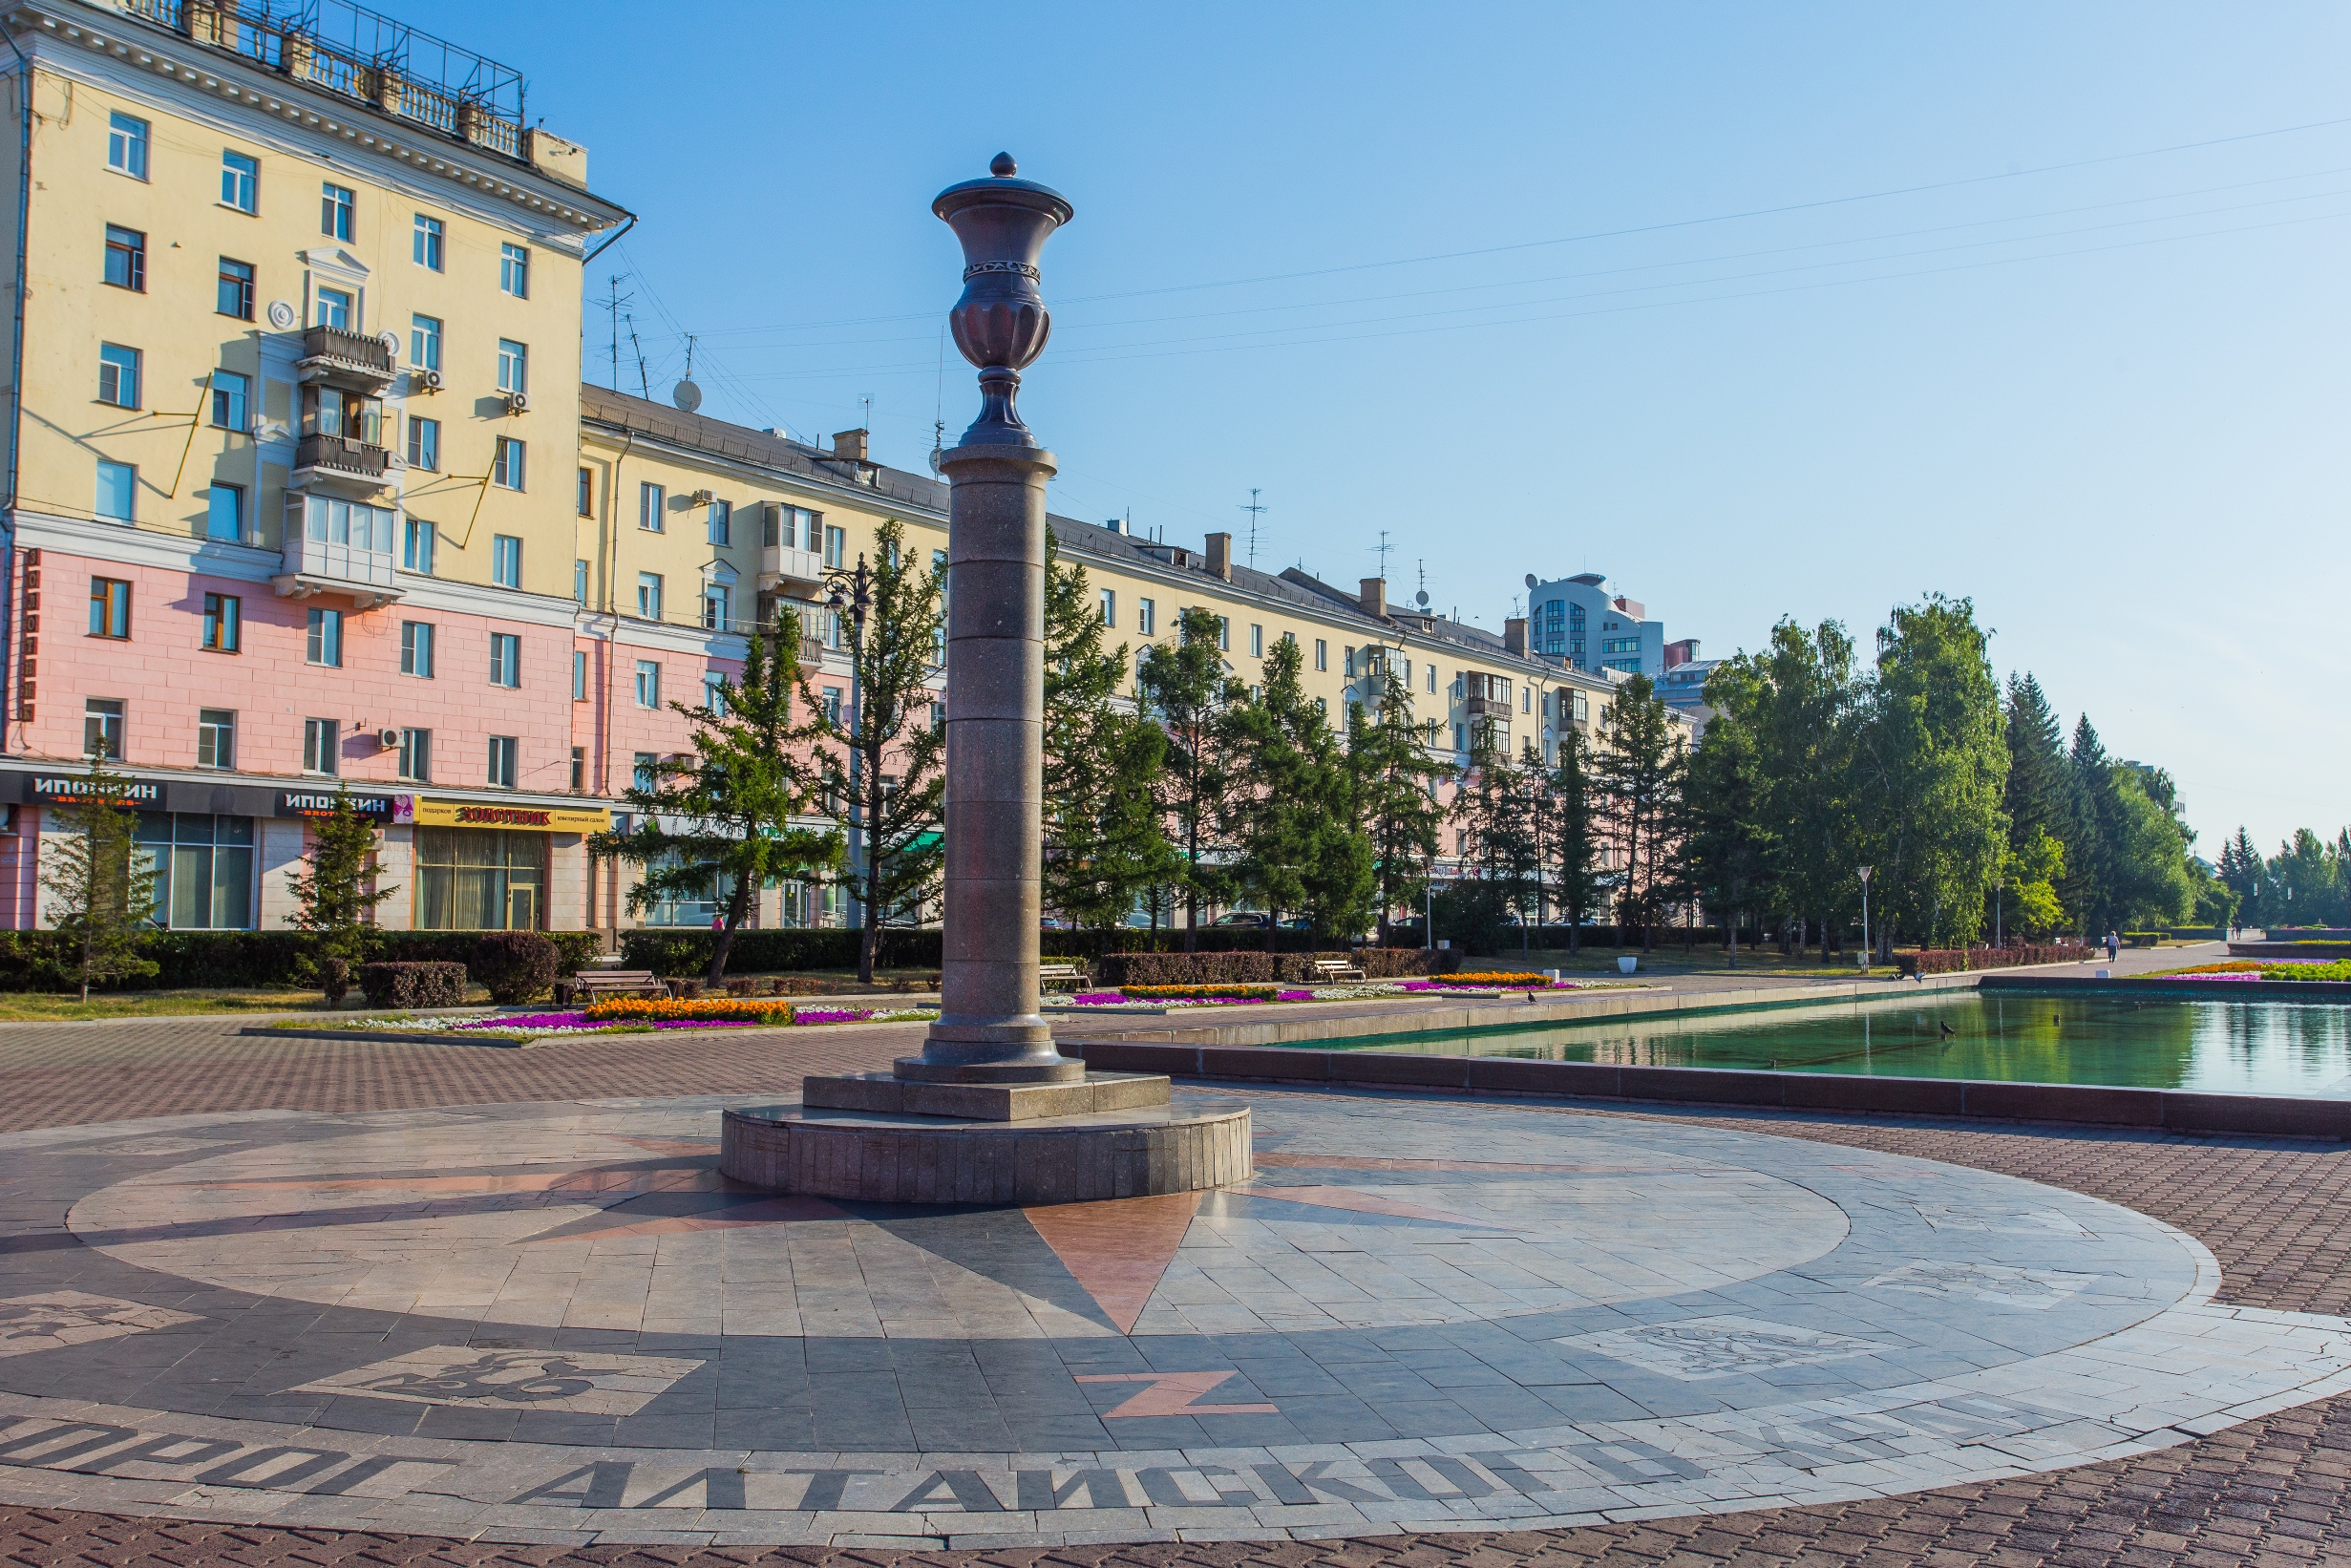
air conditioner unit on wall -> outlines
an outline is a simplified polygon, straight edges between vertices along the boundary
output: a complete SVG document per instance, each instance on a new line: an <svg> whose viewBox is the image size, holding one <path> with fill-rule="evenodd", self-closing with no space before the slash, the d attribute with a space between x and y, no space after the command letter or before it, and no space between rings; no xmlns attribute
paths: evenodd
<svg viewBox="0 0 2351 1568"><path fill-rule="evenodd" d="M412 382L424 392L436 392L443 387L443 379L442 372L435 369L424 369L412 372Z"/></svg>
<svg viewBox="0 0 2351 1568"><path fill-rule="evenodd" d="M393 728L386 728L378 731L376 736L379 746L385 749L391 749L398 746L401 739L401 731Z"/></svg>
<svg viewBox="0 0 2351 1568"><path fill-rule="evenodd" d="M521 392L511 392L506 394L507 406L511 413L519 413L528 412L530 404L527 394Z"/></svg>
<svg viewBox="0 0 2351 1568"><path fill-rule="evenodd" d="M706 488L697 490L692 493L689 498L691 504L708 505L713 502L716 498L713 491Z"/></svg>

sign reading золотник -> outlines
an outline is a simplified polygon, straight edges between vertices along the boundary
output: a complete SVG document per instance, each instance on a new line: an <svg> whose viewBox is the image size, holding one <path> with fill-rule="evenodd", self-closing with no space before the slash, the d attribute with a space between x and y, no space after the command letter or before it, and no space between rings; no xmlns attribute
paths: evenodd
<svg viewBox="0 0 2351 1568"><path fill-rule="evenodd" d="M609 809L457 802L418 797L413 800L408 819L417 825L489 828L545 833L582 833L608 831L610 824Z"/></svg>

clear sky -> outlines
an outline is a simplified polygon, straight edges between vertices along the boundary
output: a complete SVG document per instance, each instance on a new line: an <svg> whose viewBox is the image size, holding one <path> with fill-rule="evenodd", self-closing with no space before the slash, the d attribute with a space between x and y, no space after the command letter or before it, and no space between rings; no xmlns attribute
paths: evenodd
<svg viewBox="0 0 2351 1568"><path fill-rule="evenodd" d="M590 282L587 366L608 377L604 273L618 272L656 396L682 373L689 331L709 413L811 435L871 422L880 459L921 469L942 400L951 437L977 411L972 373L941 340L961 258L928 201L1004 148L1077 207L1044 260L1055 336L1024 391L1023 413L1063 460L1054 507L1185 539L1245 525L1252 486L1266 505L1256 559L1348 583L1376 570L1385 529L1391 583L1497 629L1525 576L1599 570L1711 655L1757 646L1779 617L1841 620L1865 643L1891 604L1935 590L1974 599L2000 670L2034 669L2067 722L2086 709L2112 753L2170 767L2209 857L2240 821L2262 842L2351 821L2346 498L2351 353L2351 11L2341 6L910 6L383 0L385 10L526 72L530 117L589 145L594 186L642 216ZM638 358L624 335L620 382L634 391Z"/></svg>

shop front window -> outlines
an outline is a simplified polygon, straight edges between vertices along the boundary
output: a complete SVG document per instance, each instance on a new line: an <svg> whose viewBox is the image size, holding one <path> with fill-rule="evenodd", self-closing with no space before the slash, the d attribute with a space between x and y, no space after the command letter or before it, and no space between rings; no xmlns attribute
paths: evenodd
<svg viewBox="0 0 2351 1568"><path fill-rule="evenodd" d="M673 889L665 898L647 907L646 924L656 926L709 928L718 916L734 890L733 877L725 873L714 873L710 879L689 892ZM671 857L663 862L663 869L679 864L677 858Z"/></svg>
<svg viewBox="0 0 2351 1568"><path fill-rule="evenodd" d="M413 831L416 859L416 928L447 930L536 929L544 923L547 839L545 835L499 830L419 826Z"/></svg>
<svg viewBox="0 0 2351 1568"><path fill-rule="evenodd" d="M155 920L174 929L249 929L253 927L254 837L252 817L191 813L141 812L137 836L138 846L158 871Z"/></svg>

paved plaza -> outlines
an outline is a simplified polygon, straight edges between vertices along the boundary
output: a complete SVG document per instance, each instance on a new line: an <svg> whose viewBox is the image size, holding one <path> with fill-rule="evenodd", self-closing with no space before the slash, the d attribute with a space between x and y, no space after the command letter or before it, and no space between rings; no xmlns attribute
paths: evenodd
<svg viewBox="0 0 2351 1568"><path fill-rule="evenodd" d="M2054 1541L2098 1515L2065 1501L2122 1495L2143 1515L2184 1489L2247 1550L2317 1549L2338 1523L2351 1346L2343 1331L2342 1156L2331 1148L1876 1122L1586 1112L1422 1097L1194 1090L1194 1103L1246 1100L1259 1128L1256 1179L1218 1193L1026 1211L887 1210L731 1191L712 1170L719 1094L474 1103L483 1072L604 1081L625 1070L613 1043L521 1053L448 1046L418 1061L272 1059L243 1109L26 1128L0 1139L0 1493L13 1558L326 1555L607 1557L630 1542L665 1552L978 1547L1150 1560L1522 1555L1764 1561L1859 1539L1895 1561L1988 1539ZM258 1048L180 1025L187 1068ZM888 1029L825 1037L828 1059L898 1049ZM670 1061L680 1091L738 1066ZM406 1102L395 1110L345 1103L355 1082ZM139 1110L91 1091L87 1113Z"/></svg>

